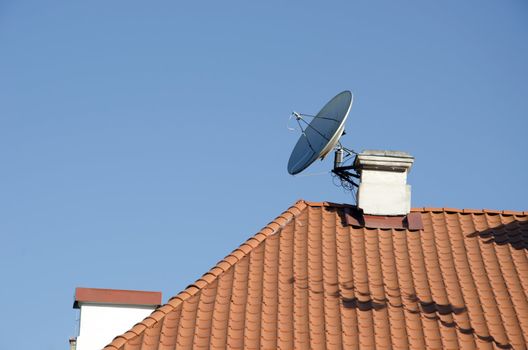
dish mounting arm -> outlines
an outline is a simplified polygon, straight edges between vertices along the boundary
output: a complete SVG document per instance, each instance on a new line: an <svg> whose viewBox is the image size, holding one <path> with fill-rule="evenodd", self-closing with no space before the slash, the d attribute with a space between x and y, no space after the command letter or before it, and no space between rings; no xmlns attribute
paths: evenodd
<svg viewBox="0 0 528 350"><path fill-rule="evenodd" d="M354 179L359 179L360 177L355 170L354 165L343 166L344 154L345 151L342 146L338 146L335 150L334 157L334 168L332 169L332 173L339 177L341 181L345 182L354 187L359 187L359 186Z"/></svg>

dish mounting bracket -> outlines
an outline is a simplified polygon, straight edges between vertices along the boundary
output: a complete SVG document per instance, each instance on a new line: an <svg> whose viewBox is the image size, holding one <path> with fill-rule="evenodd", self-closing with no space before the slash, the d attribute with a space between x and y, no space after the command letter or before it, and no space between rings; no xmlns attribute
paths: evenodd
<svg viewBox="0 0 528 350"><path fill-rule="evenodd" d="M340 145L335 148L334 157L334 167L331 172L336 175L341 181L343 187L360 187L354 179L359 179L360 177L355 170L355 165L343 165L345 157L349 156L356 153L356 152L346 149ZM345 186L346 183L349 186Z"/></svg>

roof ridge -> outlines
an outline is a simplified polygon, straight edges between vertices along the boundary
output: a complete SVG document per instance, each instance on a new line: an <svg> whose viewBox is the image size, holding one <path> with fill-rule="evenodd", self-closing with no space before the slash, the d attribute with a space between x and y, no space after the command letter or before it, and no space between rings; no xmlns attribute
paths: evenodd
<svg viewBox="0 0 528 350"><path fill-rule="evenodd" d="M411 209L411 212L440 212L459 213L496 214L509 215L524 216L528 215L528 210L523 211L507 210L480 209L457 208L442 207L417 207ZM337 203L325 201L304 201L308 206L317 207L356 207L356 205L345 203Z"/></svg>
<svg viewBox="0 0 528 350"><path fill-rule="evenodd" d="M338 203L326 201L304 201L308 206L315 207L356 207L356 205L345 203Z"/></svg>
<svg viewBox="0 0 528 350"><path fill-rule="evenodd" d="M124 343L133 338L138 336L146 329L153 326L158 322L166 315L177 307L187 299L195 295L234 265L238 261L248 254L268 237L276 233L307 207L312 206L314 202L308 202L302 199L298 199L294 204L255 234L248 239L224 258L192 284L187 287L176 295L170 298L166 303L155 310L147 317L133 326L130 330L114 338L104 349L119 349ZM323 202L320 206L324 203L328 206L328 202Z"/></svg>
<svg viewBox="0 0 528 350"><path fill-rule="evenodd" d="M442 207L419 207L415 208L411 208L411 212L439 212L458 213L462 213L467 214L471 213L478 214L500 214L509 216L513 215L520 216L524 216L528 215L528 211L503 210L481 209L471 209L463 208L465 209Z"/></svg>

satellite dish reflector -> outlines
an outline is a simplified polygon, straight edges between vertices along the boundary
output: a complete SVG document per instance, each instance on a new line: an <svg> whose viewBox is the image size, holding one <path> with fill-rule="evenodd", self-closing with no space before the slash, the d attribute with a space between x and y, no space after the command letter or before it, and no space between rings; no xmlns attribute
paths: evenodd
<svg viewBox="0 0 528 350"><path fill-rule="evenodd" d="M292 175L300 173L319 158L323 159L335 146L344 132L344 125L351 108L353 100L353 94L349 91L343 91L330 100L320 111L317 115L313 116L313 120L308 124L302 119L302 115L294 112L297 121L301 120L307 124L301 135L290 156L288 164L288 172Z"/></svg>

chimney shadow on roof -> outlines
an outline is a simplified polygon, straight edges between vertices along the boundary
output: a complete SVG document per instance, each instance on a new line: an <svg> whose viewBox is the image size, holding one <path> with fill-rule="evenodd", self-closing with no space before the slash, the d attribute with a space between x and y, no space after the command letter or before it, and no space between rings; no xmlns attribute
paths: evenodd
<svg viewBox="0 0 528 350"><path fill-rule="evenodd" d="M389 302L387 298L381 299L374 299L370 298L362 301L357 298L350 298L340 297L344 308L352 309L356 309L361 312L372 311L378 311L389 307L401 308L410 313L423 315L424 318L437 321L444 327L457 329L460 333L473 335L477 338L483 341L494 344L497 348L504 349L511 349L514 347L510 344L504 344L495 340L493 336L484 336L477 333L474 328L464 328L458 325L456 321L447 322L441 319L440 316L453 315L458 315L467 312L467 308L463 306L458 307L451 304L439 304L434 301L422 301L415 295L402 296L411 301L416 302L419 307L411 309L402 304L394 304Z"/></svg>
<svg viewBox="0 0 528 350"><path fill-rule="evenodd" d="M514 250L528 250L528 221L514 221L507 224L502 224L498 226L481 231L477 231L466 235L467 238L474 238L479 237L484 244L495 244L500 246L509 244Z"/></svg>

